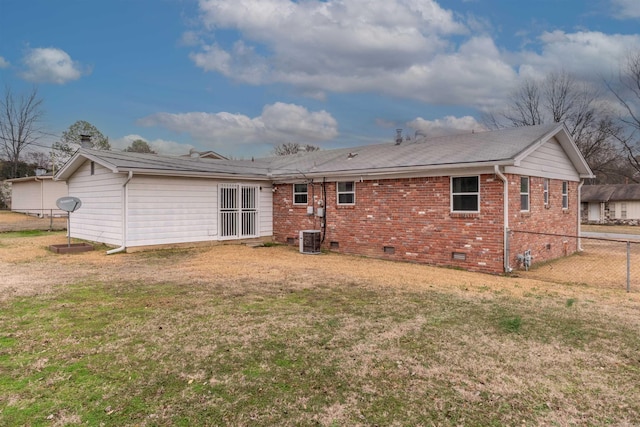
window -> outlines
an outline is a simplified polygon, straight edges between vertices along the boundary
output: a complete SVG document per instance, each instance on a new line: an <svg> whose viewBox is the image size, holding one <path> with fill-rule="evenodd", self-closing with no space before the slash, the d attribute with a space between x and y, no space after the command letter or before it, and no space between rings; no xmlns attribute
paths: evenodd
<svg viewBox="0 0 640 427"><path fill-rule="evenodd" d="M529 188L530 182L529 177L521 177L520 181L521 181L520 195L521 207L521 211L529 211Z"/></svg>
<svg viewBox="0 0 640 427"><path fill-rule="evenodd" d="M627 219L627 205L625 202L621 202L623 203L620 203L621 207L620 216L621 219Z"/></svg>
<svg viewBox="0 0 640 427"><path fill-rule="evenodd" d="M544 206L547 207L549 206L549 179L545 178L543 182L543 194Z"/></svg>
<svg viewBox="0 0 640 427"><path fill-rule="evenodd" d="M293 184L293 203L296 205L308 205L308 186L305 182L304 184Z"/></svg>
<svg viewBox="0 0 640 427"><path fill-rule="evenodd" d="M468 176L466 177L451 177L451 208L453 212L479 212L479 176Z"/></svg>
<svg viewBox="0 0 640 427"><path fill-rule="evenodd" d="M90 175L94 175L95 173L95 163L96 162L92 161L90 163Z"/></svg>
<svg viewBox="0 0 640 427"><path fill-rule="evenodd" d="M562 208L564 209L568 209L569 205L568 192L568 182L563 180L562 185Z"/></svg>
<svg viewBox="0 0 640 427"><path fill-rule="evenodd" d="M338 182L337 187L338 205L351 205L355 204L355 182Z"/></svg>

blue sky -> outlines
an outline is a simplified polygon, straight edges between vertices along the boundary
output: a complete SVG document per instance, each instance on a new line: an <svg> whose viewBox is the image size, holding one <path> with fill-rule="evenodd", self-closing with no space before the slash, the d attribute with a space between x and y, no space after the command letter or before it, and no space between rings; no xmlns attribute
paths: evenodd
<svg viewBox="0 0 640 427"><path fill-rule="evenodd" d="M46 146L77 120L88 120L110 139L114 149L123 149L134 139L142 138L161 154L183 154L191 149L210 150L238 158L268 155L276 144L287 142L311 143L325 149L393 141L396 127L411 135L418 130L432 135L483 129L479 121L483 111L499 108L516 85L525 78L537 78L553 71L567 71L592 84L614 74L625 55L640 48L640 1L634 0L263 0L0 0L0 83L18 93L27 92L35 85L44 101L45 118L43 124L50 135L39 142Z"/></svg>

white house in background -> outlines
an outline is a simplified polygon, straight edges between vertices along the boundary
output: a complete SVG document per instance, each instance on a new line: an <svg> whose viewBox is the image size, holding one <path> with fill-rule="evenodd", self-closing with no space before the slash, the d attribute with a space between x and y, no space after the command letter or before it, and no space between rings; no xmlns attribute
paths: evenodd
<svg viewBox="0 0 640 427"><path fill-rule="evenodd" d="M68 195L80 198L83 206L71 215L73 237L118 246L114 251L158 245L257 238L272 235L272 185L264 171L251 161L225 161L221 163L205 158L190 158L80 149L56 175L56 179L66 181L69 189Z"/></svg>
<svg viewBox="0 0 640 427"><path fill-rule="evenodd" d="M610 224L608 223L640 225L640 184L610 184L606 185L584 185L581 196L581 214L583 222L603 224Z"/></svg>
<svg viewBox="0 0 640 427"><path fill-rule="evenodd" d="M17 212L25 213L33 215L45 216L66 214L62 211L55 204L57 199L68 195L67 184L62 181L58 181L54 180L52 175L42 175L5 180L11 184L11 210Z"/></svg>

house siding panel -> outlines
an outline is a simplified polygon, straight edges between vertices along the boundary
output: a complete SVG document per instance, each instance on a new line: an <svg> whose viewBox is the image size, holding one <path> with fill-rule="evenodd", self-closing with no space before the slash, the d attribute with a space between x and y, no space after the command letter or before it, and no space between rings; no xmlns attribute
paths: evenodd
<svg viewBox="0 0 640 427"><path fill-rule="evenodd" d="M273 195L271 183L266 183L262 185L259 197L259 207L260 211L259 224L259 235L262 237L269 237L273 235Z"/></svg>
<svg viewBox="0 0 640 427"><path fill-rule="evenodd" d="M506 168L506 173L515 173L526 176L535 176L559 179L571 181L580 181L579 176L563 148L555 138L552 138L521 161L519 166Z"/></svg>
<svg viewBox="0 0 640 427"><path fill-rule="evenodd" d="M127 247L207 241L217 240L217 183L210 180L193 178L147 177L134 175L129 184L127 230Z"/></svg>
<svg viewBox="0 0 640 427"><path fill-rule="evenodd" d="M70 196L78 197L82 203L82 207L71 215L71 236L77 238L109 244L118 245L122 244L122 187L127 178L125 174L115 174L96 163L94 176L90 174L90 161L86 161L68 181L68 190Z"/></svg>

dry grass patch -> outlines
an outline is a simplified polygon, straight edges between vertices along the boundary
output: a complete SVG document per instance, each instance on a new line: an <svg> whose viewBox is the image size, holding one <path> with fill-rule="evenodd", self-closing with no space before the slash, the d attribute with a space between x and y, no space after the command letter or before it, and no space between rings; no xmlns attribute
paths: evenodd
<svg viewBox="0 0 640 427"><path fill-rule="evenodd" d="M525 278L509 278L333 254L303 255L288 247L252 248L238 246L169 250L107 256L103 250L69 255L52 254L45 249L54 240L64 240L64 233L41 236L0 236L0 266L2 273L0 315L0 424L66 425L350 425L630 425L640 418L640 405L636 398L640 389L640 294L580 285L562 285Z"/></svg>

